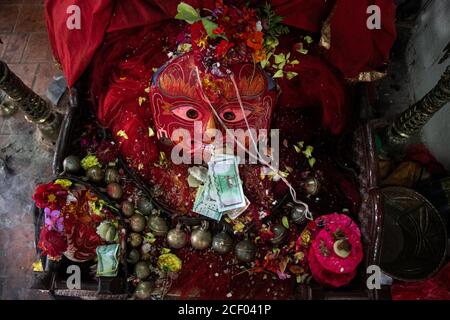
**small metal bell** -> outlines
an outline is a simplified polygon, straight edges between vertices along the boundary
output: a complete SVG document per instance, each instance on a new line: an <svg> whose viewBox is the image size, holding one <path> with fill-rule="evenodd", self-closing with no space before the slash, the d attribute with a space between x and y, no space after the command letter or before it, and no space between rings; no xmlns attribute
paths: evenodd
<svg viewBox="0 0 450 320"><path fill-rule="evenodd" d="M182 230L181 225L182 224L178 224L175 228L170 230L167 234L167 241L170 247L175 249L179 249L183 247L187 244L188 240L188 236L186 232Z"/></svg>
<svg viewBox="0 0 450 320"><path fill-rule="evenodd" d="M303 188L306 194L309 195L316 195L320 190L320 183L317 178L312 177L308 177L303 183Z"/></svg>
<svg viewBox="0 0 450 320"><path fill-rule="evenodd" d="M150 276L151 273L150 270L148 262L144 261L140 261L135 264L134 270L137 277L142 280L145 279Z"/></svg>
<svg viewBox="0 0 450 320"><path fill-rule="evenodd" d="M138 250L134 249L132 249L129 253L127 257L127 262L130 264L135 264L139 261L140 257Z"/></svg>
<svg viewBox="0 0 450 320"><path fill-rule="evenodd" d="M70 155L64 159L63 164L64 171L65 171L69 173L76 173L80 171L81 167L81 163L80 158L74 155Z"/></svg>
<svg viewBox="0 0 450 320"><path fill-rule="evenodd" d="M140 214L137 213L130 217L130 225L131 229L135 232L141 232L144 230L146 222L145 217Z"/></svg>
<svg viewBox="0 0 450 320"><path fill-rule="evenodd" d="M150 215L154 207L152 202L146 197L139 197L137 201L137 210L144 215Z"/></svg>
<svg viewBox="0 0 450 320"><path fill-rule="evenodd" d="M303 224L307 222L307 219L306 215L307 209L305 205L299 204L295 205L291 203L288 205L290 209L290 216L293 222L297 224Z"/></svg>
<svg viewBox="0 0 450 320"><path fill-rule="evenodd" d="M123 195L123 191L121 186L117 183L116 182L112 182L107 185L107 192L110 198L117 200L121 199Z"/></svg>
<svg viewBox="0 0 450 320"><path fill-rule="evenodd" d="M104 174L103 170L99 167L98 166L94 166L94 167L89 168L86 173L86 175L89 179L90 180L97 183L102 181L104 178Z"/></svg>
<svg viewBox="0 0 450 320"><path fill-rule="evenodd" d="M231 251L233 247L233 238L224 230L214 236L212 242L212 249L216 252L220 254L225 254Z"/></svg>
<svg viewBox="0 0 450 320"><path fill-rule="evenodd" d="M161 217L157 215L153 215L149 217L148 222L148 226L152 233L156 236L164 236L167 234L168 230L168 226L165 220Z"/></svg>
<svg viewBox="0 0 450 320"><path fill-rule="evenodd" d="M274 233L274 237L270 240L273 244L280 244L285 240L287 233L286 228L281 225L277 224L275 225L274 225L272 229Z"/></svg>
<svg viewBox="0 0 450 320"><path fill-rule="evenodd" d="M212 241L212 237L211 233L207 230L208 228L208 223L204 220L201 227L192 231L190 241L191 239L191 244L194 249L202 250L210 247Z"/></svg>
<svg viewBox="0 0 450 320"><path fill-rule="evenodd" d="M254 260L256 256L256 247L251 240L247 239L243 240L236 245L235 250L235 254L237 259L241 262L246 263L254 261Z"/></svg>
<svg viewBox="0 0 450 320"><path fill-rule="evenodd" d="M131 217L134 213L134 207L133 203L132 203L128 201L123 201L121 205L121 209L125 216L127 217Z"/></svg>
<svg viewBox="0 0 450 320"><path fill-rule="evenodd" d="M106 184L113 183L118 183L119 181L120 175L117 169L115 168L107 168L105 171L105 180Z"/></svg>
<svg viewBox="0 0 450 320"><path fill-rule="evenodd" d="M137 299L143 300L147 300L151 298L151 295L155 287L154 283L150 281L143 281L138 284L135 290L134 295L135 295Z"/></svg>

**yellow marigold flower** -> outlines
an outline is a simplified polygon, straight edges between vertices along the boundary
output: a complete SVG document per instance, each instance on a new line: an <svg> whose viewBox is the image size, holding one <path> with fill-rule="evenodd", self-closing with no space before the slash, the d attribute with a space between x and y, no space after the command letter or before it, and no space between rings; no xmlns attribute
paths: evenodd
<svg viewBox="0 0 450 320"><path fill-rule="evenodd" d="M81 165L84 170L88 170L89 168L97 166L100 167L102 166L95 155L88 155L81 160Z"/></svg>
<svg viewBox="0 0 450 320"><path fill-rule="evenodd" d="M73 183L69 180L65 179L56 179L54 183L60 185L65 188L68 189L72 184Z"/></svg>
<svg viewBox="0 0 450 320"><path fill-rule="evenodd" d="M311 232L308 230L304 230L306 231L303 231L301 235L302 245L307 246L310 244L311 240Z"/></svg>
<svg viewBox="0 0 450 320"><path fill-rule="evenodd" d="M42 262L43 261L39 260L37 261L32 264L32 268L34 272L42 272L44 271L43 267Z"/></svg>
<svg viewBox="0 0 450 320"><path fill-rule="evenodd" d="M158 259L157 265L160 270L167 272L177 272L181 270L182 266L182 261L174 254L170 253L167 253L160 255Z"/></svg>
<svg viewBox="0 0 450 320"><path fill-rule="evenodd" d="M121 137L127 140L128 140L128 136L124 130L120 130L117 132L117 136Z"/></svg>

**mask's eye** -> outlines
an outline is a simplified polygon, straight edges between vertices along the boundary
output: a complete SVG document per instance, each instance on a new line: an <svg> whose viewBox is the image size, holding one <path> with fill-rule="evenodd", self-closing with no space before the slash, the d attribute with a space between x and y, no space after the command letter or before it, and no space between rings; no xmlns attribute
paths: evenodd
<svg viewBox="0 0 450 320"><path fill-rule="evenodd" d="M201 120L202 116L200 112L193 106L180 106L182 107L177 107L171 110L177 116L184 120L189 121L194 121Z"/></svg>
<svg viewBox="0 0 450 320"><path fill-rule="evenodd" d="M227 107L222 110L219 114L222 119L226 122L232 123L236 123L244 120L244 115L240 107ZM252 111L248 109L244 109L245 113L245 117L247 118L251 115Z"/></svg>

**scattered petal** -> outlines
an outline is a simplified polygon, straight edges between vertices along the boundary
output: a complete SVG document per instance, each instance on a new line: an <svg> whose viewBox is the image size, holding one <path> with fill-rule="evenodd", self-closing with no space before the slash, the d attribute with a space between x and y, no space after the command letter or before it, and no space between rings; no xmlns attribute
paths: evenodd
<svg viewBox="0 0 450 320"><path fill-rule="evenodd" d="M289 222L287 217L285 216L282 217L282 222L283 226L287 229L289 229Z"/></svg>
<svg viewBox="0 0 450 320"><path fill-rule="evenodd" d="M274 80L276 78L282 78L283 76L283 72L282 70L278 70L273 76Z"/></svg>
<svg viewBox="0 0 450 320"><path fill-rule="evenodd" d="M43 267L42 262L43 261L39 260L37 261L33 263L32 262L32 267L34 272L42 272L44 271Z"/></svg>
<svg viewBox="0 0 450 320"><path fill-rule="evenodd" d="M143 102L145 102L147 99L144 97L139 97L138 100L139 106L142 106Z"/></svg>
<svg viewBox="0 0 450 320"><path fill-rule="evenodd" d="M288 80L290 80L297 76L298 74L297 72L289 71L286 75Z"/></svg>
<svg viewBox="0 0 450 320"><path fill-rule="evenodd" d="M116 135L125 139L128 140L128 136L124 130L119 130Z"/></svg>
<svg viewBox="0 0 450 320"><path fill-rule="evenodd" d="M313 43L313 39L309 36L305 36L304 39L308 44L312 44Z"/></svg>

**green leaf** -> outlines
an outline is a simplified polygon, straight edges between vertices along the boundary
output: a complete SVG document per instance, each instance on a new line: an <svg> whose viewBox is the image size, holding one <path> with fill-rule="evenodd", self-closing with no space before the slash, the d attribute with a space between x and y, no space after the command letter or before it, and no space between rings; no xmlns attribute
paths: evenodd
<svg viewBox="0 0 450 320"><path fill-rule="evenodd" d="M313 39L309 36L305 36L304 39L308 44L309 44L313 43Z"/></svg>
<svg viewBox="0 0 450 320"><path fill-rule="evenodd" d="M312 157L308 159L308 162L311 168L313 167L316 162L316 159Z"/></svg>
<svg viewBox="0 0 450 320"><path fill-rule="evenodd" d="M166 254L171 252L171 249L167 248L162 248L161 252L162 254Z"/></svg>
<svg viewBox="0 0 450 320"><path fill-rule="evenodd" d="M290 71L285 75L287 75L287 79L290 80L299 74L296 72Z"/></svg>
<svg viewBox="0 0 450 320"><path fill-rule="evenodd" d="M285 62L286 60L284 53L281 53L277 55L274 55L275 59L275 63L278 64Z"/></svg>
<svg viewBox="0 0 450 320"><path fill-rule="evenodd" d="M274 80L276 78L282 78L283 76L283 72L282 70L278 70L273 76Z"/></svg>
<svg viewBox="0 0 450 320"><path fill-rule="evenodd" d="M263 59L260 63L262 69L263 69L270 63L268 59L264 60Z"/></svg>
<svg viewBox="0 0 450 320"><path fill-rule="evenodd" d="M201 18L198 12L191 6L190 5L183 2L180 2L180 3L177 8L177 14L174 19L177 19L185 21L190 24L192 24L200 20Z"/></svg>
<svg viewBox="0 0 450 320"><path fill-rule="evenodd" d="M294 60L292 61L288 64L295 65L299 64L299 61L298 60Z"/></svg>
<svg viewBox="0 0 450 320"><path fill-rule="evenodd" d="M207 33L210 38L216 38L220 36L212 32L219 26L214 22L213 22L206 18L202 18L201 20L205 29L207 32Z"/></svg>
<svg viewBox="0 0 450 320"><path fill-rule="evenodd" d="M282 217L282 222L283 226L287 229L289 229L289 222L287 217L285 216Z"/></svg>
<svg viewBox="0 0 450 320"><path fill-rule="evenodd" d="M312 157L312 155L314 148L311 146L307 146L305 150L304 149L303 153L308 159Z"/></svg>

